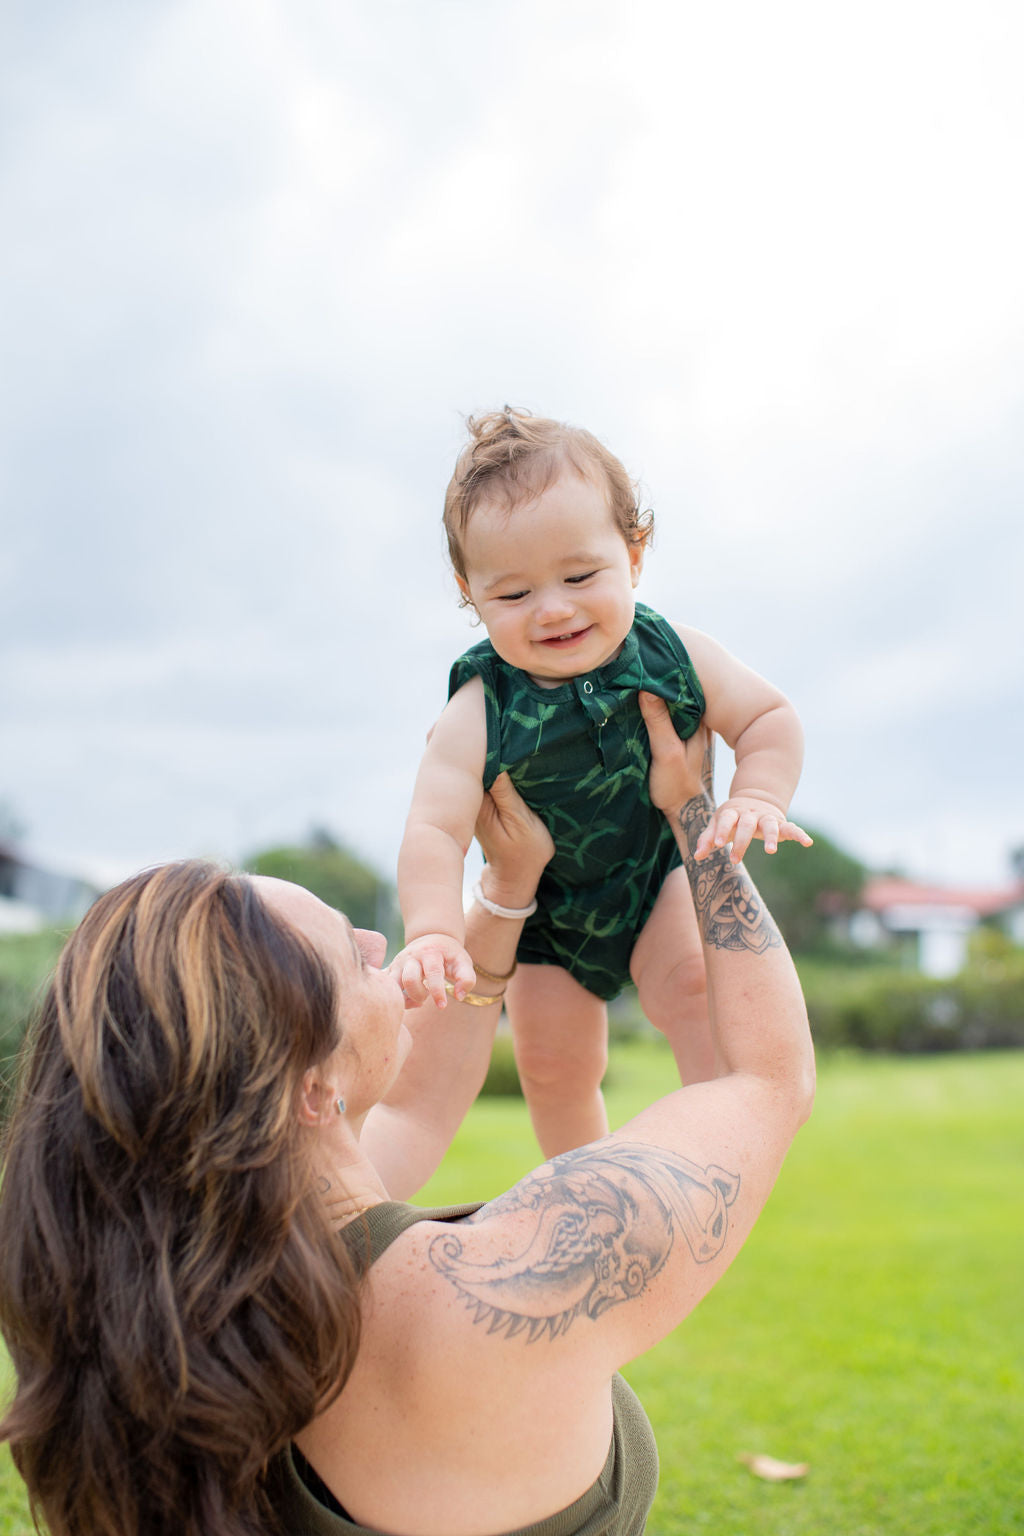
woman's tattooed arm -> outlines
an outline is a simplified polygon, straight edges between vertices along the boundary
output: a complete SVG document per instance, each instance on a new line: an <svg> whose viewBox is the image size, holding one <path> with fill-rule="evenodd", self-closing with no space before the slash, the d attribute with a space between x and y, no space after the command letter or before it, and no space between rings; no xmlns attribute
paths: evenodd
<svg viewBox="0 0 1024 1536"><path fill-rule="evenodd" d="M698 865L694 858L695 847L714 810L711 788L713 780L713 752L710 745L704 757L703 773L704 791L683 805L678 813L678 823L685 843L684 860L689 877L699 926L705 942L711 947L760 953L769 948L781 946L782 940L774 923L742 865L732 864L727 848L716 850Z"/></svg>
<svg viewBox="0 0 1024 1536"><path fill-rule="evenodd" d="M514 1256L476 1263L467 1258L457 1228L433 1240L428 1251L432 1265L453 1286L474 1313L473 1321L510 1338L522 1333L527 1343L564 1334L579 1316L596 1320L609 1308L639 1296L664 1265L678 1238L685 1242L695 1263L704 1264L716 1257L728 1240L729 1210L739 1190L739 1176L714 1165L702 1168L679 1155L645 1143L598 1143L555 1158L471 1219L474 1224L511 1214L524 1214L522 1246Z"/></svg>

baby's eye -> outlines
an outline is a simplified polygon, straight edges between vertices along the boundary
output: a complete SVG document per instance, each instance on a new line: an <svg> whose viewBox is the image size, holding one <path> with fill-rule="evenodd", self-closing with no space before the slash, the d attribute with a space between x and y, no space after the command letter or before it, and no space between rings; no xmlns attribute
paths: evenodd
<svg viewBox="0 0 1024 1536"><path fill-rule="evenodd" d="M528 595L524 590L519 592L500 594L498 598L499 602L514 602Z"/></svg>
<svg viewBox="0 0 1024 1536"><path fill-rule="evenodd" d="M596 570L578 575L570 576L566 578L567 583L576 584L584 582L597 574Z"/></svg>

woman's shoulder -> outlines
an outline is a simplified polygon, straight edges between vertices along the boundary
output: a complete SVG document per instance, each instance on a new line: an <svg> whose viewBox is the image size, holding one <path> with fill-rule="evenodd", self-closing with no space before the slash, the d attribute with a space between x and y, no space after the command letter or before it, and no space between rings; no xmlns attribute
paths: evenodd
<svg viewBox="0 0 1024 1536"><path fill-rule="evenodd" d="M388 1380L409 1406L409 1370L414 1361L420 1409L444 1412L472 1424L481 1412L495 1417L495 1402L509 1394L541 1415L563 1398L561 1411L568 1411L570 1397L582 1387L606 1387L618 1363L587 1313L593 1299L594 1232L589 1229L573 1241L572 1222L585 1214L565 1190L554 1198L529 1178L508 1193L452 1220L433 1212L403 1226L368 1275L368 1306L364 1310L364 1344L359 1364L373 1366L377 1384Z"/></svg>

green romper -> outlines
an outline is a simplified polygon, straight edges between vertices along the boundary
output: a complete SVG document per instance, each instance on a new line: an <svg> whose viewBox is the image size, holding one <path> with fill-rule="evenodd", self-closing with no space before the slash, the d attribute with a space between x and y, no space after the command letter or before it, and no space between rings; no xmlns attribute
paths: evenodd
<svg viewBox="0 0 1024 1536"><path fill-rule="evenodd" d="M538 1523L509 1532L506 1536L642 1536L658 1482L658 1457L653 1431L641 1405L623 1377L613 1377L613 1432L606 1462L596 1481L575 1502ZM293 1444L274 1458L267 1471L267 1493L286 1536L376 1536L372 1530L351 1520L337 1500ZM374 1263L395 1239L416 1221L460 1221L479 1209L479 1204L425 1210L396 1202L384 1202L344 1228L342 1235L358 1261Z"/></svg>
<svg viewBox="0 0 1024 1536"><path fill-rule="evenodd" d="M560 965L598 998L614 998L628 980L630 955L668 873L681 861L668 820L650 804L648 789L650 750L636 692L642 689L666 699L679 737L686 740L697 728L705 708L702 687L676 629L650 608L637 603L635 621L618 656L603 667L547 689L501 659L486 640L458 658L450 673L449 698L476 674L483 678L488 742L483 785L488 790L499 773L506 770L523 799L543 818L555 841L555 855L543 873L537 894L538 911L526 922L517 952L521 962Z"/></svg>

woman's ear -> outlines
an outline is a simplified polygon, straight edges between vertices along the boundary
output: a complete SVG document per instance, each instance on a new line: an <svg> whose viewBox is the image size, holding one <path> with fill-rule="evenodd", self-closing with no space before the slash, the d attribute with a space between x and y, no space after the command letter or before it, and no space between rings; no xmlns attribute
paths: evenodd
<svg viewBox="0 0 1024 1536"><path fill-rule="evenodd" d="M303 1076L299 1107L299 1118L302 1123L309 1126L318 1125L324 1117L325 1109L329 1102L328 1094L316 1069L312 1067Z"/></svg>

